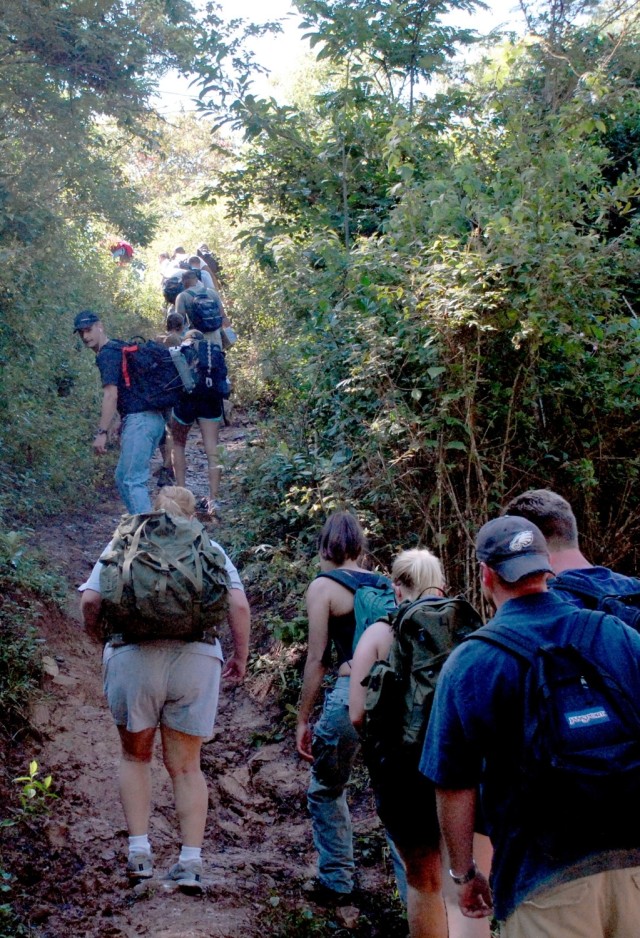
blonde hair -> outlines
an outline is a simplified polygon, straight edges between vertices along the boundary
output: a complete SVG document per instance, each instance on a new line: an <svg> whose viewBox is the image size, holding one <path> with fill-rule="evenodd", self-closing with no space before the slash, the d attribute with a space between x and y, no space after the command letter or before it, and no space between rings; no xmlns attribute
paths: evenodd
<svg viewBox="0 0 640 938"><path fill-rule="evenodd" d="M154 500L154 506L155 510L161 510L165 511L169 514L190 517L195 513L195 498L191 491L185 488L178 486L166 486L161 488Z"/></svg>
<svg viewBox="0 0 640 938"><path fill-rule="evenodd" d="M393 564L391 574L392 581L396 582L415 595L414 598L418 598L427 592L443 593L445 588L445 579L441 564L438 558L429 549L416 549L402 551L396 558Z"/></svg>

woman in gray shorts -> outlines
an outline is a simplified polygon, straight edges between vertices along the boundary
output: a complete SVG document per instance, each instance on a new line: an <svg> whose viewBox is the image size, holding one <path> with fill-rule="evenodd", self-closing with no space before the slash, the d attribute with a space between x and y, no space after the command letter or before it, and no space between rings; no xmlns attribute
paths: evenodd
<svg viewBox="0 0 640 938"><path fill-rule="evenodd" d="M202 892L202 870L201 851L207 814L208 790L200 765L200 753L203 740L211 735L216 714L220 676L235 684L243 680L246 669L250 623L250 609L237 571L225 553L225 564L230 580L228 617L233 641L233 655L222 668L223 657L219 642L214 643L161 640L116 645L108 642L104 648L103 665L105 695L119 732L122 750L119 771L119 792L129 832L128 875L133 881L153 876L153 861L148 831L151 802L151 764L156 728L160 726L163 760L172 782L182 844L178 860L166 875L186 892ZM86 629L94 637L100 637L100 560L81 589L82 595L81 607ZM173 486L161 488L153 506L170 514L193 517L196 499L187 489Z"/></svg>

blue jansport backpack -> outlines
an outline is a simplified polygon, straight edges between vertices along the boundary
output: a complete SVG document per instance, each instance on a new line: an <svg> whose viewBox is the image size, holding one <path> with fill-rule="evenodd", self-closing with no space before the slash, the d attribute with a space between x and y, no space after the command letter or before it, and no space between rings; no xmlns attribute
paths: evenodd
<svg viewBox="0 0 640 938"><path fill-rule="evenodd" d="M493 644L528 663L525 676L522 748L520 762L520 793L531 836L552 855L568 850L595 852L608 849L637 847L640 828L635 807L640 797L640 703L636 688L629 688L614 659L604 663L593 650L593 641L605 616L589 610L577 610L568 642L542 645L522 631L489 624L468 638Z"/></svg>
<svg viewBox="0 0 640 938"><path fill-rule="evenodd" d="M640 633L640 579L619 575L614 578L617 588L613 590L589 572L600 568L589 568L585 570L572 570L561 573L549 582L549 587L555 594L568 593L580 600L585 608L597 610L615 616Z"/></svg>
<svg viewBox="0 0 640 938"><path fill-rule="evenodd" d="M377 579L373 582L362 583L345 569L337 569L319 574L320 577L324 577L334 580L351 591L354 595L354 614L356 623L352 647L354 652L357 644L367 627L395 612L397 605L391 581L383 575L377 575Z"/></svg>

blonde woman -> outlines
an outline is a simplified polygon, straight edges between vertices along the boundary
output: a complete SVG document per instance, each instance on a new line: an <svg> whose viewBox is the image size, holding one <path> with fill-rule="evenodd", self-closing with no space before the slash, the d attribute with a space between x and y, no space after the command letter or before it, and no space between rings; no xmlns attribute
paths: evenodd
<svg viewBox="0 0 640 938"><path fill-rule="evenodd" d="M374 771L372 780L378 813L406 868L407 888L407 915L411 938L491 938L488 919L465 919L458 910L457 897L449 887L448 874L442 875L447 866L440 847L440 834L436 811L434 785L419 772L415 754L405 758L400 754L384 771ZM431 595L443 595L445 587L444 575L439 559L427 549L412 549L400 553L393 564L391 576L398 604ZM362 683L375 661L387 659L394 636L392 627L385 621L380 621L368 627L357 645L352 661L349 701L349 716L356 729L361 726L364 718L366 690ZM476 835L476 858L479 866L485 869L490 865L491 850L487 837Z"/></svg>

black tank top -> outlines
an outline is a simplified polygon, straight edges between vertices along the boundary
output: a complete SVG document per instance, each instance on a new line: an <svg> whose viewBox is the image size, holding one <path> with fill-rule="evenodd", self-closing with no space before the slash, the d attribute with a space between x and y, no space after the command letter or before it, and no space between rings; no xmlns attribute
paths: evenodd
<svg viewBox="0 0 640 938"><path fill-rule="evenodd" d="M337 654L337 668L352 658L352 648L355 631L355 616L353 609L347 613L339 616L330 616L328 624L328 641L322 659L322 665L326 668L330 668L332 656L331 650L332 642ZM348 568L348 573L356 579L360 585L376 585L381 574ZM349 593L348 587L338 584Z"/></svg>

